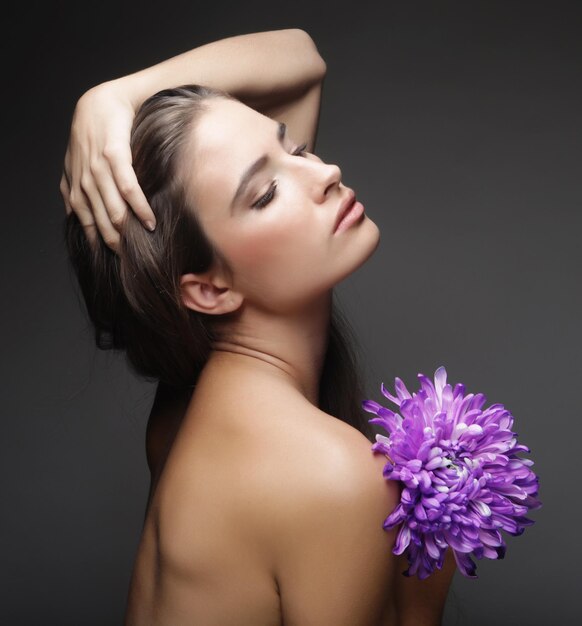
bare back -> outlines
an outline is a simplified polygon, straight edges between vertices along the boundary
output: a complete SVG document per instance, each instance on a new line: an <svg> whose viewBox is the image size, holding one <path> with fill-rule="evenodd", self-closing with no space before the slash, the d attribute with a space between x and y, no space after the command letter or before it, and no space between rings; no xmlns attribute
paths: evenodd
<svg viewBox="0 0 582 626"><path fill-rule="evenodd" d="M287 525L280 523L286 494L300 502L301 492L325 467L344 462L341 457L347 452L372 464L378 486L386 482L381 477L384 457L371 455L369 442L357 430L313 407L296 392L267 379L245 379L238 375L202 376L151 496L130 586L125 625L273 626L283 624L286 597L293 598L293 589L280 588L282 579L289 588L294 585L281 574L281 563L292 556L285 553ZM357 626L387 626L393 623L394 599L391 590L395 574L395 558L390 551L395 537L381 529L381 522L394 504L395 492L388 490L369 503L375 510L364 526L375 539L364 538L364 549L377 548L382 554L370 554L370 565L364 564L370 579L362 582L362 589L371 589L365 600L367 616L379 616ZM294 505L296 518L288 528L301 524L301 516L309 513ZM342 583L340 578L316 581L322 588ZM312 622L302 618L302 623L327 626L314 618ZM346 548L357 554L362 548L357 544ZM308 569L310 553L302 555ZM331 588L332 596L341 590Z"/></svg>

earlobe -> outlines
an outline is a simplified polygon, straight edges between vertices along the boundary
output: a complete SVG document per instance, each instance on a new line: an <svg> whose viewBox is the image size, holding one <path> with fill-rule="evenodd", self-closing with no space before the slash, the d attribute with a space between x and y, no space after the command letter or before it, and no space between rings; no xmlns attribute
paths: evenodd
<svg viewBox="0 0 582 626"><path fill-rule="evenodd" d="M242 302L242 296L236 292L227 287L220 287L214 284L208 276L192 274L186 274L181 277L180 281L182 301L186 307L192 310L208 314L222 314L231 312L239 308Z"/></svg>

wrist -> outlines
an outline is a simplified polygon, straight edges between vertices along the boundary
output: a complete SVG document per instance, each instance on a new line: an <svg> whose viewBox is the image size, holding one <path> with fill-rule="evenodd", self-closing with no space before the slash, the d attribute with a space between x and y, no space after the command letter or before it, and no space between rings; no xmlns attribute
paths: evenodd
<svg viewBox="0 0 582 626"><path fill-rule="evenodd" d="M141 71L135 73L108 81L100 86L109 91L114 93L117 97L128 102L135 114L143 102L150 96L154 94L156 90L152 90L149 86L146 78Z"/></svg>

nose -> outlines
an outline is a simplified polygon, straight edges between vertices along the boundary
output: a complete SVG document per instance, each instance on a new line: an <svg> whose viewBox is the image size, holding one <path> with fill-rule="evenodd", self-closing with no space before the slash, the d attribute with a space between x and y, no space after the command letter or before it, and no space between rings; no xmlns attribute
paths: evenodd
<svg viewBox="0 0 582 626"><path fill-rule="evenodd" d="M342 172L339 166L335 164L329 164L321 162L321 169L319 174L317 192L320 197L320 201L323 202L327 199L330 193L333 193L334 188L339 186L342 176Z"/></svg>

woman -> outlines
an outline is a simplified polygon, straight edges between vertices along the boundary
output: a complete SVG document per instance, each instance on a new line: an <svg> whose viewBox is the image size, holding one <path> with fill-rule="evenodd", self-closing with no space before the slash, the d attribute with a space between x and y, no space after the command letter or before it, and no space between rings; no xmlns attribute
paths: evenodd
<svg viewBox="0 0 582 626"><path fill-rule="evenodd" d="M400 576L407 562L391 553L397 531L383 531L382 522L398 503L398 486L382 477L385 458L371 453L370 434L360 406L363 396L345 322L334 305L333 287L368 260L379 243L379 230L343 183L340 167L324 162L313 153L326 65L309 35L297 28L235 36L207 44L138 73L97 86L82 96L75 110L61 187L67 210L66 239L100 346L124 350L137 373L160 381L147 429L147 455L153 481L130 586L125 625L358 625L439 624L455 565L450 553L442 570L423 581ZM138 219L157 223L150 233Z"/></svg>

